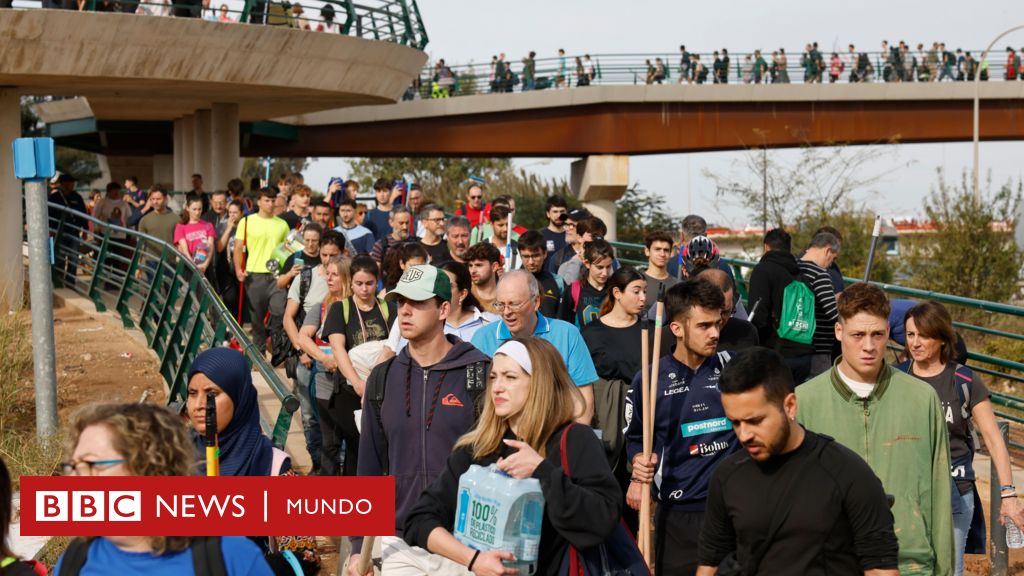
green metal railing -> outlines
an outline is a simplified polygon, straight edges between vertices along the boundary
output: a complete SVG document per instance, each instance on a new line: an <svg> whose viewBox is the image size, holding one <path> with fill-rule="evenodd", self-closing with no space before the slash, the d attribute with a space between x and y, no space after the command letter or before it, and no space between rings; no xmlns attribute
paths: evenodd
<svg viewBox="0 0 1024 576"><path fill-rule="evenodd" d="M139 328L144 334L149 346L157 355L160 373L168 387L168 403L180 403L186 400L188 369L197 354L204 349L236 342L249 363L264 379L280 401L281 407L273 426L264 423L265 431L279 448L284 446L291 423L292 415L299 407L299 402L251 341L200 270L188 259L178 257L178 251L171 245L152 236L130 229L105 223L57 204L50 203L50 229L52 245L54 286L68 288L90 299L101 313L109 309L118 314L125 328Z"/></svg>
<svg viewBox="0 0 1024 576"><path fill-rule="evenodd" d="M552 89L558 87L558 77L563 78L562 87L576 87L592 68L589 85L638 85L647 83L650 68L657 70L657 59L661 60L662 79L656 83L678 84L683 73L679 52L653 53L591 54L588 64L585 54L558 57L535 58L534 63L534 79L530 88L524 74L525 58L515 57L506 59L513 74L512 82L492 78L491 62L487 60L440 67L438 62L427 63L414 87L422 99L489 93ZM837 83L906 81L929 82L944 74L941 62L932 76L932 66L919 63L927 60L927 53L922 57L914 51L910 56L910 65L895 67L887 63L883 52L865 52L868 66L855 76L850 75L857 68L849 64L851 60L846 52L838 53L845 66L837 79ZM787 54L785 65L773 66L771 50L761 55L766 65L758 75L754 74L755 53L749 52L730 53L728 65L720 72L728 83L806 83L800 50ZM1005 53L993 51L989 55L982 80L1000 81L1006 77L1007 59ZM708 52L695 53L699 56L701 65L706 71L705 79L694 78L694 83L715 84L714 55ZM825 68L818 81L830 84L831 52L823 52ZM969 80L965 64L962 75L954 65L950 70L952 80ZM582 73L577 70L576 57L581 59ZM972 57L978 58L982 50L971 50ZM435 81L442 90L435 89ZM685 81L691 81L688 72Z"/></svg>
<svg viewBox="0 0 1024 576"><path fill-rule="evenodd" d="M141 15L185 17L225 22L236 22L286 27L304 30L331 32L369 39L392 42L423 50L429 40L416 0L363 0L357 3L350 0L318 0L319 7L302 6L301 1L244 0L241 10L217 0L212 1L209 9L203 10L201 0L178 0L168 3L150 0L53 0L56 6L85 11L136 13ZM38 4L49 7L43 0L15 0L14 8L30 8Z"/></svg>
<svg viewBox="0 0 1024 576"><path fill-rule="evenodd" d="M934 301L964 309L973 310L993 315L1024 318L1024 307L980 300L965 297L877 282L873 282L891 296ZM1001 358L978 352L968 351L969 366L975 371L993 378L1024 384L1024 363L1016 359ZM1010 429L1016 433L1024 423L1024 398L991 391L991 399L995 407L996 415L1017 424ZM740 298L746 302L749 272L757 262L728 258L721 259L732 268ZM1024 335L963 322L956 321L953 326L965 333L973 332L988 337L997 337L1020 341L1024 339ZM614 242L621 263L636 266L647 264L643 257L643 245L638 244ZM1011 434L1010 445L1015 449L1024 450L1024 444L1018 434ZM850 284L862 281L856 278L844 277L845 283ZM897 351L903 348L891 342L890 347Z"/></svg>

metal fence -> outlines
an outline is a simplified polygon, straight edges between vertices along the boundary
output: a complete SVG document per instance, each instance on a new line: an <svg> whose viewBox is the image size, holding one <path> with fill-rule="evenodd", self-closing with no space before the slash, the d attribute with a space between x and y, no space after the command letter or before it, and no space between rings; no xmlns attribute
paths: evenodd
<svg viewBox="0 0 1024 576"><path fill-rule="evenodd" d="M186 400L188 369L197 354L203 349L232 344L238 346L254 370L260 374L280 401L281 407L274 424L264 423L264 430L278 447L284 447L293 414L299 407L299 402L250 340L210 283L190 260L178 257L178 251L168 243L138 231L109 224L50 202L50 230L52 245L54 286L68 288L90 299L101 312L111 309L118 314L125 328L139 328L144 334L149 346L157 355L160 373L167 385L169 404Z"/></svg>
<svg viewBox="0 0 1024 576"><path fill-rule="evenodd" d="M441 66L441 60L427 64L407 98L416 93L423 99L478 94L582 87L588 85L620 85L697 83L708 84L725 82L734 84L753 83L771 84L820 82L831 83L831 52L823 53L825 69L818 73L808 73L809 66L803 65L800 50L774 63L772 53L760 53L764 66L757 65L759 55L752 52L728 53L728 63L718 67L713 53L690 53L698 56L700 65L691 64L684 68L679 53L590 54L534 59L534 72L532 82L524 71L525 57L508 60L510 76L495 79L491 61ZM997 81L1006 79L1007 60L1005 52L990 52L985 63L954 63L949 66L930 61L927 51L922 55L913 50L904 61L895 63L883 52L836 53L842 65L834 82L929 82L938 80L961 81L974 79L971 69L982 75L981 80ZM975 59L980 58L981 50L965 51Z"/></svg>
<svg viewBox="0 0 1024 576"><path fill-rule="evenodd" d="M167 16L202 19L212 21L257 24L348 35L369 39L392 42L423 50L429 40L416 0L363 0L357 3L350 0L275 1L271 0L233 0L229 3L212 0L208 8L202 7L202 0L13 0L14 8L46 8L101 12L115 12L155 16Z"/></svg>

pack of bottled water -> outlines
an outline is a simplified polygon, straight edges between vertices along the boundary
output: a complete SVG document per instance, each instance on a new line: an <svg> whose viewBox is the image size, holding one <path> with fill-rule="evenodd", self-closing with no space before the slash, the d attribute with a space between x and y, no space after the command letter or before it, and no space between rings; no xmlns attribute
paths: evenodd
<svg viewBox="0 0 1024 576"><path fill-rule="evenodd" d="M533 478L523 479L512 478L493 465L486 467L473 465L460 477L454 535L461 542L471 548L482 551L498 550L510 552L516 557L514 562L504 561L505 566L519 568L519 574L528 576L536 573L543 517L544 499L539 481Z"/></svg>

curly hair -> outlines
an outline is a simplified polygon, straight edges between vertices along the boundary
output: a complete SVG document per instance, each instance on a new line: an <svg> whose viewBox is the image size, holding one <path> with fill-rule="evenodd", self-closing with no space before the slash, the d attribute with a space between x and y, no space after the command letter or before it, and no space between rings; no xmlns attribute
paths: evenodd
<svg viewBox="0 0 1024 576"><path fill-rule="evenodd" d="M68 443L66 452L69 460L82 432L90 426L102 425L108 429L112 436L114 449L124 456L125 467L130 475L141 476L187 476L195 474L197 461L196 454L183 420L164 407L151 404L128 403L124 404L91 404L80 408L72 418L72 440ZM189 545L192 538L177 536L152 536L147 539L155 555L185 550Z"/></svg>

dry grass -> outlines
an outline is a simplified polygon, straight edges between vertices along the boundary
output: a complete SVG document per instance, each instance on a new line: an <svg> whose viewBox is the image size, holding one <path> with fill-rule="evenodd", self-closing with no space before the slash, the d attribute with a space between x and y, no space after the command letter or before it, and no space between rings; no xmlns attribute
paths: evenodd
<svg viewBox="0 0 1024 576"><path fill-rule="evenodd" d="M35 435L35 419L31 333L28 311L0 314L0 453L10 470L16 491L20 487L20 475L53 475L60 459L61 449L60 437L41 442Z"/></svg>

